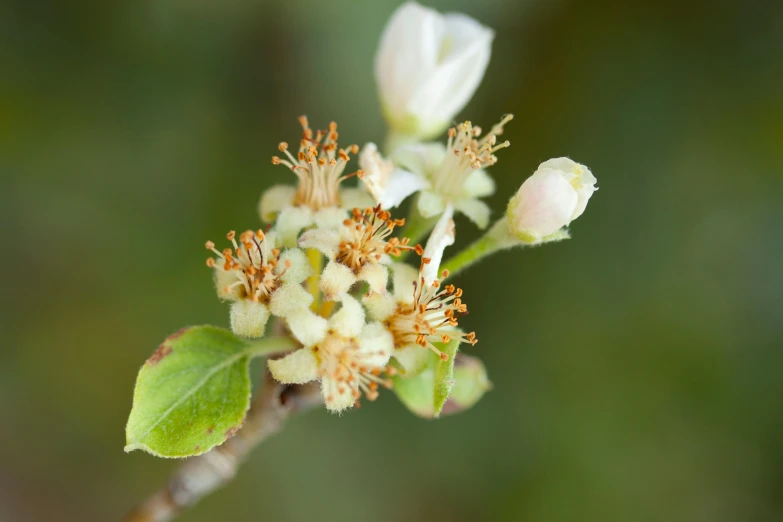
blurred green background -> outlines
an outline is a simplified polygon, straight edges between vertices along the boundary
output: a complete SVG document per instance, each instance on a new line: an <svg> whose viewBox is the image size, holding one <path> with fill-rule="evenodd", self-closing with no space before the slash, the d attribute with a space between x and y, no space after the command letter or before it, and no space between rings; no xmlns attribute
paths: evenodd
<svg viewBox="0 0 783 522"><path fill-rule="evenodd" d="M499 216L508 197L542 160L565 154L590 166L601 188L572 229L574 240L543 248L503 253L458 277L472 312L464 321L482 340L470 353L483 357L495 387L472 411L435 422L414 418L387 392L378 402L339 418L320 411L293 420L284 432L257 450L234 482L183 516L182 521L711 521L770 521L783 519L783 213L783 3L776 2L432 0L431 7L467 12L497 31L486 79L462 115L487 128L505 112L517 114L506 134L513 144L491 171L499 185L490 202ZM384 133L371 66L380 31L398 2L198 0L32 2L0 1L0 214L7 251L2 257L2 349L0 359L0 521L116 521L136 502L162 484L176 463L121 451L136 370L164 337L186 324L227 324L227 308L215 299L202 244L227 230L257 227L256 202L265 186L294 178L269 162L278 142L298 138L297 116L305 112L318 128L336 118L345 142L383 141ZM458 221L458 245L477 237L474 227Z"/></svg>

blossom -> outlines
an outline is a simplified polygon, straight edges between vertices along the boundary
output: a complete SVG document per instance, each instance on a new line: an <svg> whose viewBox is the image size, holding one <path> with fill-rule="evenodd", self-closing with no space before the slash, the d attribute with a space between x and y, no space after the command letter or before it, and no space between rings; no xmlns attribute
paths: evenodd
<svg viewBox="0 0 783 522"><path fill-rule="evenodd" d="M583 213L589 200L596 188L596 179L588 168L567 158L563 157L548 160L540 164L536 172L524 182L517 193L509 202L507 213L509 225L513 232L522 240L529 243L536 243L566 226Z"/></svg>
<svg viewBox="0 0 783 522"><path fill-rule="evenodd" d="M347 295L342 298L340 309L327 320L306 309L300 309L288 316L287 321L291 332L303 347L280 359L268 361L269 370L277 381L288 384L300 384L319 379L321 383L322 395L327 408L332 411L339 412L353 406L363 394L370 400L377 398L379 386L391 387L391 383L380 375L385 372L393 374L393 369L386 366L392 353L394 341L390 332L379 322L365 323L365 314L361 304L355 299Z"/></svg>
<svg viewBox="0 0 783 522"><path fill-rule="evenodd" d="M388 272L384 264L388 262L388 256L399 256L403 250L414 250L418 248L409 246L406 238L390 237L396 227L404 225L405 219L392 219L390 213L378 207L362 209L354 208L350 219L345 219L338 229L317 228L304 232L298 241L301 248L315 248L328 257L329 261L320 278L319 287L326 299L333 300L347 292L356 281L367 281L372 292L384 292L386 288Z"/></svg>
<svg viewBox="0 0 783 522"><path fill-rule="evenodd" d="M503 133L504 125L512 119L514 115L507 115L482 138L482 129L468 121L449 129L446 147L438 143L410 144L398 147L391 158L398 167L394 169L391 162L382 158L373 144L366 144L360 156L360 163L364 174L362 180L375 200L385 208L396 207L405 197L420 191L417 206L421 216L428 218L442 214L449 203L458 211L466 215L482 229L489 224L490 208L479 198L491 195L495 188L494 182L484 169L498 162L495 152L510 145L508 141L498 143L497 137Z"/></svg>
<svg viewBox="0 0 783 522"><path fill-rule="evenodd" d="M249 229L238 236L239 242L235 231L227 233L227 239L232 242L233 247L218 251L212 241L208 241L205 246L217 255L219 259L207 258L207 266L213 268L217 293L221 299L232 301L230 312L231 329L235 334L247 337L262 337L270 314L283 318L295 309L308 307L314 298L299 285L310 275L312 269L300 249L291 249L281 253L274 245L275 241L274 234L265 234L260 230L255 233Z"/></svg>
<svg viewBox="0 0 783 522"><path fill-rule="evenodd" d="M393 14L384 30L375 61L375 74L383 111L390 126L398 133L420 139L432 138L442 132L469 101L482 79L490 58L494 32L466 15L455 13L442 14L413 2L408 2L399 7Z"/></svg>
<svg viewBox="0 0 783 522"><path fill-rule="evenodd" d="M417 373L426 367L429 350L444 361L449 357L432 343L449 343L453 338L473 345L477 342L475 333L464 334L457 329L459 317L467 313L467 307L462 301L462 290L452 285L443 285L437 277L443 250L454 242L454 227L450 208L436 225L424 251L419 270L404 264L393 264L393 294L372 294L364 298L364 303L373 319L380 321L389 329L394 340L394 356L409 375ZM439 274L444 279L448 277L448 272L444 271Z"/></svg>
<svg viewBox="0 0 783 522"><path fill-rule="evenodd" d="M286 142L281 142L278 147L285 157L273 156L272 164L287 166L297 177L299 182L297 187L286 185L274 185L264 192L259 203L259 213L263 221L271 222L276 220L276 230L285 246L295 246L296 238L301 230L313 225L332 227L339 225L347 214L345 209L369 205L371 200L363 189L342 187L341 183L349 178L363 175L361 170L348 174L343 174L352 154L359 153L358 145L350 145L346 150L338 147L337 123L332 122L326 131L320 130L313 132L305 116L301 116L299 120L303 130L298 152L294 156Z"/></svg>

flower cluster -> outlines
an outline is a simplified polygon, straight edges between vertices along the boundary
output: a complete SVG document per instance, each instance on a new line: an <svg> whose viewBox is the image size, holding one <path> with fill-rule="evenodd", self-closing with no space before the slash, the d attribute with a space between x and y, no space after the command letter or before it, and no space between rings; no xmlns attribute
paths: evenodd
<svg viewBox="0 0 783 522"><path fill-rule="evenodd" d="M275 185L262 194L258 210L268 229L226 235L231 245L219 251L211 241L205 245L216 257L209 257L219 298L230 301L230 324L234 334L249 338L263 337L270 317L277 321L276 331L294 339L299 347L267 362L272 377L289 385L320 380L324 404L337 413L358 404L362 398L373 401L381 388L409 388L410 379L436 381L436 388L476 384L475 401L486 389L488 382L481 363L457 353L457 345L476 345L476 333L462 330L459 323L469 311L462 292L450 280L459 270L496 250L568 238L566 227L584 211L597 183L589 169L564 157L546 161L521 186L502 217L477 242L444 262L444 252L456 242L455 213L465 214L480 230L490 226L491 208L482 200L496 190L488 169L498 163L497 153L511 144L500 137L513 116L506 115L486 133L468 120L446 128L475 92L489 61L493 32L465 15L440 13L410 2L397 9L383 34L375 68L382 108L391 130L384 156L376 144L338 146L338 125L332 121L324 130L313 130L305 116L300 117L302 132L297 148L281 141L271 162L291 170L297 185ZM437 415L444 406L435 390L435 406L421 404L398 392L404 403L419 414ZM412 200L407 220L390 214L408 198ZM469 406L466 393L448 409L453 410ZM359 168L352 173L348 163L358 154ZM444 141L423 142L445 131ZM455 367L470 369L454 374L456 357L465 361ZM361 180L352 187L345 186L350 178ZM417 255L415 264L406 259Z"/></svg>

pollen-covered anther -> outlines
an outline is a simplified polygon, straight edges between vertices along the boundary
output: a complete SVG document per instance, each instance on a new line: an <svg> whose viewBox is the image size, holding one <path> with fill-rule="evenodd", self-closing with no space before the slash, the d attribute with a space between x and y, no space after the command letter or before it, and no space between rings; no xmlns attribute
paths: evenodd
<svg viewBox="0 0 783 522"><path fill-rule="evenodd" d="M497 137L503 133L505 125L514 118L511 114L505 116L481 139L482 129L468 121L448 129L447 149L450 153L433 175L433 184L436 191L441 194L456 196L463 188L468 177L473 170L481 169L494 165L498 160L494 152L511 145L508 140L498 144Z"/></svg>
<svg viewBox="0 0 783 522"><path fill-rule="evenodd" d="M351 145L346 149L339 148L337 144L338 135L336 122L331 122L327 131L320 130L313 132L306 117L302 116L299 121L303 129L298 151L292 153L287 142L281 142L277 149L285 155L286 159L274 155L271 162L276 165L281 164L292 170L299 179L299 183L293 203L298 206L307 206L316 211L325 207L339 206L340 202L338 189L341 182L359 173L343 175L346 165L350 159L350 154L358 154L358 145Z"/></svg>
<svg viewBox="0 0 783 522"><path fill-rule="evenodd" d="M461 301L462 290L451 284L443 285L437 279L428 285L422 275L423 268L432 261L428 258L423 258L421 264L419 278L414 284L413 302L409 304L399 303L393 314L387 318L385 323L392 334L397 348L401 348L414 344L430 349L442 360L448 360L448 355L440 351L433 343L448 343L455 339L473 345L477 343L475 333L463 334L457 329L459 317L467 314L467 305ZM444 278L449 274L444 271Z"/></svg>
<svg viewBox="0 0 783 522"><path fill-rule="evenodd" d="M350 268L354 273L358 273L367 264L381 262L383 254L395 256L399 256L404 250L417 250L421 246L413 247L409 246L410 239L404 238L390 237L396 227L405 224L403 219L392 219L390 213L379 206L364 209L354 208L352 212L352 217L344 221L343 236L335 256L336 261Z"/></svg>
<svg viewBox="0 0 783 522"><path fill-rule="evenodd" d="M268 303L272 293L282 285L281 278L290 265L290 261L286 261L284 270L276 272L274 269L278 263L280 251L267 244L264 233L260 230L256 231L246 230L237 237L236 231L230 231L225 237L232 242L233 248L227 248L219 252L212 241L207 241L205 246L215 254L217 258L207 258L207 267L214 268L218 262L224 271L229 272L229 284L221 289L223 293L229 294L236 290L239 299L248 299L255 302Z"/></svg>

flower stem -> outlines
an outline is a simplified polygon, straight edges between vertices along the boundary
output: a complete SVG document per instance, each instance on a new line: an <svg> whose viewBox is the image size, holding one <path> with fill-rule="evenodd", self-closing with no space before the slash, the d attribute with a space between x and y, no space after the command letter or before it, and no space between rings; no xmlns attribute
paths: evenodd
<svg viewBox="0 0 783 522"><path fill-rule="evenodd" d="M286 352L295 349L298 345L294 340L288 337L281 336L277 337L264 337L256 341L252 341L249 348L249 352L253 357L266 356L277 353Z"/></svg>
<svg viewBox="0 0 783 522"><path fill-rule="evenodd" d="M321 305L321 294L318 286L323 266L323 258L321 252L314 248L307 249L307 257L313 269L313 275L308 278L306 286L309 293L313 295L314 300L311 306L312 311L317 312Z"/></svg>
<svg viewBox="0 0 783 522"><path fill-rule="evenodd" d="M282 429L287 418L294 413L308 410L321 403L320 390L317 384L297 385L283 385L275 381L266 370L263 392L253 401L242 429L222 445L202 455L185 460L172 475L167 485L153 494L125 517L124 522L166 522L175 518L180 512L196 503L202 498L228 483L236 474L239 466L247 457L250 451L269 437Z"/></svg>

